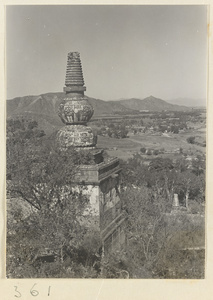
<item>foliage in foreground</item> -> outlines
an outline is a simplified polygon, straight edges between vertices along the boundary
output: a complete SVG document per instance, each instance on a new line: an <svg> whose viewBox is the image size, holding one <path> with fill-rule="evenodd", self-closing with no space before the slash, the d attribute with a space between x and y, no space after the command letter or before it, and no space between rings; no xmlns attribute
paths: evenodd
<svg viewBox="0 0 213 300"><path fill-rule="evenodd" d="M190 168L183 159L174 162L169 159L155 158L148 166L143 163L142 157L138 155L123 164L122 189L121 197L123 206L127 219L125 231L127 238L126 247L101 259L100 242L95 219L89 222L87 218L83 213L89 201L82 190L69 188L70 184L75 186L73 179L81 163L91 163L91 158L88 152L80 153L72 149L66 154L60 151L51 144L46 143L44 131L39 131L36 121L18 120L11 120L7 128L8 132L7 149L7 190L10 197L11 210L8 215L7 256L7 271L8 277L24 278L31 277L88 278L204 278L204 255L202 251L198 252L186 250L204 238L204 226L199 214L205 202L205 189L204 185L205 167L202 156L192 161ZM182 206L189 197L191 203L198 205L192 212L195 218L189 219L188 214L170 215L174 193L179 193ZM51 263L44 260L45 253L54 254L54 259ZM19 207L18 202L23 203Z"/></svg>
<svg viewBox="0 0 213 300"><path fill-rule="evenodd" d="M84 190L75 188L74 177L78 169L79 164L87 162L90 158L88 152L80 153L71 148L67 153L61 152L56 148L43 142L42 138L45 134L37 135L37 123L24 120L18 120L15 127L12 126L14 122L9 123L8 127L7 156L7 192L10 199L10 210L8 214L7 241L7 273L9 277L81 277L92 276L90 270L94 262L95 256L100 246L99 236L96 231L96 220L92 221L84 214L85 209L88 204L88 199L85 195ZM54 256L54 263L50 264L39 261L39 257L44 256L49 250ZM18 206L18 202L24 203ZM94 268L94 273L97 272Z"/></svg>

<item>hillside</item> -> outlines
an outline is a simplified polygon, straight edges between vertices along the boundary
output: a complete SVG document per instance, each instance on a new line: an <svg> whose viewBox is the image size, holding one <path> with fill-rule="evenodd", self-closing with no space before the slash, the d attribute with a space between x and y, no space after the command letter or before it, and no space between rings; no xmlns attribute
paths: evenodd
<svg viewBox="0 0 213 300"><path fill-rule="evenodd" d="M7 115L9 116L13 115L17 115L25 113L37 114L53 116L55 113L57 116L58 107L65 93L48 93L42 95L36 96L32 96L18 97L7 101ZM107 114L108 115L114 114L117 112L128 112L133 110L131 108L127 108L121 104L117 101L105 101L93 98L88 97L89 103L93 106L94 110L94 116Z"/></svg>
<svg viewBox="0 0 213 300"><path fill-rule="evenodd" d="M62 126L63 124L58 116L58 108L61 101L64 96L64 93L49 93L36 96L30 96L18 97L7 101L7 117L18 116L24 116L32 118L38 121L41 128L45 130L46 133L50 133ZM118 102L109 103L109 102L92 98L88 98L89 103L94 107L94 113L93 117L105 115L112 115L118 112L124 112L128 113L132 110L125 107Z"/></svg>
<svg viewBox="0 0 213 300"><path fill-rule="evenodd" d="M133 98L132 99L120 100L119 102L124 106L127 108L131 108L132 109L142 111L140 110L159 111L166 110L173 111L177 111L188 110L189 108L185 106L182 106L171 104L161 99L153 97L154 96L150 96L142 100Z"/></svg>
<svg viewBox="0 0 213 300"><path fill-rule="evenodd" d="M50 133L62 126L63 124L58 116L58 107L65 93L49 93L36 96L30 96L18 97L7 101L7 117L18 116L24 115L31 118L37 120L40 125L40 127L46 131L46 133ZM120 113L127 114L132 114L139 111L146 110L152 111L173 110L186 110L190 108L182 106L174 105L170 104L163 100L151 96L142 100L138 99L131 99L112 101L105 101L93 98L88 97L88 100L94 109L94 117L106 115L115 115Z"/></svg>
<svg viewBox="0 0 213 300"><path fill-rule="evenodd" d="M21 116L25 116L25 117L34 119L34 120L38 121L39 127L44 130L47 134L51 133L59 128L63 124L58 116L57 111L63 95L63 93L50 93L37 96L32 96L18 97L7 101L7 117Z"/></svg>
<svg viewBox="0 0 213 300"><path fill-rule="evenodd" d="M124 113L133 112L134 110L126 107L117 101L105 101L89 97L88 99L89 103L93 106L94 110L94 116L108 115L112 115L117 113L124 112Z"/></svg>
<svg viewBox="0 0 213 300"><path fill-rule="evenodd" d="M206 107L207 103L206 105L206 100L204 99L199 99L183 98L178 98L169 100L166 101L172 104L183 105L190 107Z"/></svg>

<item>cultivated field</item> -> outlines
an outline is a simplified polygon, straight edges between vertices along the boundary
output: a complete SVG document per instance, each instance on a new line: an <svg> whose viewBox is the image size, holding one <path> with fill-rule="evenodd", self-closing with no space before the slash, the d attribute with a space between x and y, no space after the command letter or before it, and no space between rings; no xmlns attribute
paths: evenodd
<svg viewBox="0 0 213 300"><path fill-rule="evenodd" d="M131 157L135 154L139 152L142 147L145 147L146 149L159 150L164 149L164 154L160 155L167 156L173 155L179 153L179 149L182 148L184 153L198 155L206 152L206 148L196 144L189 144L186 139L191 136L195 136L197 140L205 141L206 130L204 127L197 130L191 130L188 132L184 132L176 134L170 133L164 133L160 134L156 133L151 134L149 133L132 135L134 134L129 134L127 138L121 139L112 138L103 136L98 136L98 142L97 147L105 149L110 156L116 156L120 158L125 160Z"/></svg>

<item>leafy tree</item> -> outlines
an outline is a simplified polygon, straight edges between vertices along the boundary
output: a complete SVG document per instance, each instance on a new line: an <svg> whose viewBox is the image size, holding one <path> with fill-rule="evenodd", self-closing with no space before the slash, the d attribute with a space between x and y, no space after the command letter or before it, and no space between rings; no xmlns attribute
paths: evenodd
<svg viewBox="0 0 213 300"><path fill-rule="evenodd" d="M204 224L200 222L199 224L193 222L188 218L186 214L180 215L174 215L169 219L167 220L170 233L171 233L166 242L166 246L160 254L157 262L153 267L153 277L156 278L204 278L204 273L205 259L204 250L194 251L196 250L191 250L196 244L200 245L201 241L204 243L205 236L204 231Z"/></svg>
<svg viewBox="0 0 213 300"><path fill-rule="evenodd" d="M109 137L113 137L118 139L122 138L126 138L128 134L128 131L126 127L125 123L119 124L115 124L111 123L108 125L109 129L108 128L107 133Z"/></svg>
<svg viewBox="0 0 213 300"><path fill-rule="evenodd" d="M146 153L146 149L147 148L143 147L140 149L141 153L145 154Z"/></svg>
<svg viewBox="0 0 213 300"><path fill-rule="evenodd" d="M122 125L120 127L120 137L122 138L126 138L128 134L128 130L127 130L126 126Z"/></svg>
<svg viewBox="0 0 213 300"><path fill-rule="evenodd" d="M152 152L149 148L146 153L146 154L150 156L151 154L152 156Z"/></svg>
<svg viewBox="0 0 213 300"><path fill-rule="evenodd" d="M194 239L198 240L203 237L202 229L199 224L195 224L189 219L187 214L181 215L168 215L167 212L171 210L171 201L169 204L167 196L165 198L164 190L160 182L156 180L155 184L150 188L142 186L137 187L131 186L123 190L122 198L125 202L125 206L127 214L127 223L126 232L128 241L127 246L126 253L121 261L126 261L125 268L131 276L141 270L145 272L140 274L146 278L185 278L186 275L189 278L202 278L204 273L204 261L202 257L194 257L193 253L189 253L187 257L182 255L181 249L194 244ZM180 178L175 178L179 181L173 186L174 192L178 192L177 188L187 189L190 185L190 180L187 184L186 180L190 175L183 177L181 174ZM130 265L133 265L135 270L133 272ZM158 171L159 176L163 171ZM146 274L145 270L151 271ZM193 264L194 268L189 270Z"/></svg>
<svg viewBox="0 0 213 300"><path fill-rule="evenodd" d="M195 142L195 137L193 136L191 136L187 138L187 142L191 144L194 144Z"/></svg>
<svg viewBox="0 0 213 300"><path fill-rule="evenodd" d="M80 277L89 276L94 276L95 272L89 272L93 269L94 257L100 245L99 236L96 230L91 231L91 227L97 228L96 221L84 214L85 209L89 204L88 199L85 195L83 188L76 187L74 180L79 164L92 163L92 159L89 152L78 152L71 148L66 152L60 151L51 144L41 143L42 137L35 135L34 130L38 127L31 124L30 127L23 126L24 121L18 123L18 134L14 134L17 130L13 123L8 131L9 135L7 147L8 155L7 160L7 167L10 175L7 181L7 192L9 196L11 209L8 220L7 253L8 262L7 267L7 273L12 277L48 277L60 275L63 277L74 277L83 272ZM55 255L55 261L53 265L46 265L42 267L36 259L46 249L50 249ZM17 210L19 200L23 203L21 211ZM25 213L25 207L29 207L30 212L28 216ZM67 260L74 262L73 269L71 263L67 264ZM89 248L88 241L93 241ZM82 266L82 270L77 268L78 265ZM25 131L31 134L26 136ZM56 266L57 272L53 271Z"/></svg>
<svg viewBox="0 0 213 300"><path fill-rule="evenodd" d="M180 133L179 132L179 127L176 125L172 125L171 128L171 132L175 133L176 134Z"/></svg>
<svg viewBox="0 0 213 300"><path fill-rule="evenodd" d="M140 154L136 154L126 162L121 160L120 162L121 168L122 166L121 181L121 187L125 188L130 185L139 186L145 182L148 171L148 166L144 164L143 163L143 159L141 155Z"/></svg>
<svg viewBox="0 0 213 300"><path fill-rule="evenodd" d="M168 158L162 158L158 157L160 158L156 158L151 161L149 165L149 169L152 170L160 171L165 170L172 170L174 167L172 160Z"/></svg>
<svg viewBox="0 0 213 300"><path fill-rule="evenodd" d="M184 158L180 158L176 159L176 160L174 164L175 169L180 172L182 173L183 172L187 170L189 166L187 162Z"/></svg>
<svg viewBox="0 0 213 300"><path fill-rule="evenodd" d="M154 155L158 155L159 154L159 150L155 149L153 152Z"/></svg>
<svg viewBox="0 0 213 300"><path fill-rule="evenodd" d="M34 121L22 118L23 119L11 119L7 120L7 140L6 144L7 156L7 178L11 178L13 171L17 170L17 167L19 167L20 163L19 159L23 160L27 151L29 153L36 150L40 145L45 135L44 131L38 129L38 122Z"/></svg>
<svg viewBox="0 0 213 300"><path fill-rule="evenodd" d="M169 239L172 237L171 228L168 224L165 215L168 205L167 200L158 193L160 190L156 189L152 189L142 186L138 189L130 187L122 193L122 198L125 202L125 206L127 214L126 235L127 233L127 245L125 259L123 258L126 262L126 269L131 275L140 272L140 276L147 278L153 277L152 270L160 258L161 252L165 251ZM131 265L133 265L135 270L132 270Z"/></svg>
<svg viewBox="0 0 213 300"><path fill-rule="evenodd" d="M203 156L198 155L197 158L192 160L192 171L195 175L199 176L205 173L205 158L201 157Z"/></svg>

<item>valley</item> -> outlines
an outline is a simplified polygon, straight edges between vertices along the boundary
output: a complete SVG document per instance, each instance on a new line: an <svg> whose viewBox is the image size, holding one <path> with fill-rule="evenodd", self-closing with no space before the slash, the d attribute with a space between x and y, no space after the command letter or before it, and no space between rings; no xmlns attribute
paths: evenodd
<svg viewBox="0 0 213 300"><path fill-rule="evenodd" d="M190 107L174 105L163 100L151 96L141 100L133 98L129 99L113 101L105 101L88 97L88 99L94 110L94 114L88 125L98 133L98 142L97 147L105 149L110 156L115 156L125 160L138 153L142 154L145 160L149 160L157 156L174 158L178 156L195 156L205 153L206 127L206 110L203 108L194 109ZM32 119L38 122L38 127L46 133L46 137L48 137L64 125L57 116L58 107L64 93L49 93L38 96L34 96L18 97L7 101L7 118L20 118L22 117ZM121 127L127 131L125 137L114 136L109 134L110 130L113 131L115 127ZM191 144L186 141L191 136L195 137L195 143ZM144 151L141 152L141 148L147 149Z"/></svg>

